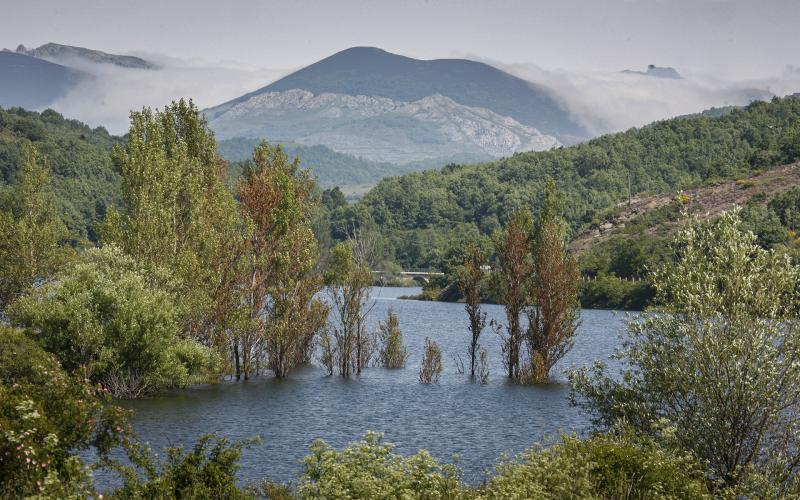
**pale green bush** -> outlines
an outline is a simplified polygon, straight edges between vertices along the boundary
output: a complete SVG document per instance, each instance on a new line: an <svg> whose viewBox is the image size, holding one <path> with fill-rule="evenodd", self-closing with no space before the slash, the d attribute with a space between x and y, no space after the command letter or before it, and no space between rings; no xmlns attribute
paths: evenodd
<svg viewBox="0 0 800 500"><path fill-rule="evenodd" d="M318 499L348 498L361 499L446 499L459 498L463 492L458 469L452 465L441 465L424 450L408 457L403 457L394 453L392 444L382 442L382 435L375 433L367 433L362 441L349 444L341 453L319 439L311 445L311 454L304 459L304 471L299 488L301 498Z"/></svg>
<svg viewBox="0 0 800 500"><path fill-rule="evenodd" d="M118 397L136 397L166 388L183 386L216 369L220 357L195 341L179 339L176 313L171 295L149 285L133 260L114 247L88 250L80 260L57 275L53 281L32 290L30 294L19 299L9 310L12 320L20 325L48 351L56 355L66 370L77 372L91 380L102 384Z"/></svg>
<svg viewBox="0 0 800 500"><path fill-rule="evenodd" d="M696 499L709 498L702 469L688 454L673 453L659 448L652 440L636 439L631 435L604 434L585 440L564 436L560 442L548 448L536 447L524 452L515 460L507 460L498 465L496 473L477 493L477 498L486 499L650 499Z"/></svg>

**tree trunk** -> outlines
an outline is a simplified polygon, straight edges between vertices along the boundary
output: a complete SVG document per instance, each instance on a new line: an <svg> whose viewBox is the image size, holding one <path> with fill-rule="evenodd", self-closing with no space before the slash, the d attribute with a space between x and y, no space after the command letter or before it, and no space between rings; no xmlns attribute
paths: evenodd
<svg viewBox="0 0 800 500"><path fill-rule="evenodd" d="M235 369L235 376L237 381L239 381L241 377L240 359L239 354L238 339L234 341L233 351L234 349Z"/></svg>

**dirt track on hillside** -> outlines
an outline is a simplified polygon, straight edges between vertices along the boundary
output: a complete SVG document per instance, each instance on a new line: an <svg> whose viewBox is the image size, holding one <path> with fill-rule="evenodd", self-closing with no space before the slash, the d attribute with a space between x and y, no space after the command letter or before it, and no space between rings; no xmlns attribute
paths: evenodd
<svg viewBox="0 0 800 500"><path fill-rule="evenodd" d="M762 204L766 203L776 195L800 185L800 161L769 170L748 178L730 181L676 193L671 193L641 198L634 198L630 203L624 202L618 205L618 215L604 221L598 227L579 233L570 244L571 249L578 252L605 240L624 229L627 223L651 211L677 200L684 204L688 213L702 220L716 216L737 205L741 206L750 201L753 196L762 193L766 195L764 199L757 202ZM678 229L683 223L673 222L647 229L651 234Z"/></svg>

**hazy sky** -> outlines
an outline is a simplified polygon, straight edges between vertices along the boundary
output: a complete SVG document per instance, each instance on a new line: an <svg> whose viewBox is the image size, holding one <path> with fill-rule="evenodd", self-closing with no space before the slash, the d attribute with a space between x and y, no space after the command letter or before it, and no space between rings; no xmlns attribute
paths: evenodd
<svg viewBox="0 0 800 500"><path fill-rule="evenodd" d="M678 68L682 73L701 73L724 78L746 79L781 74L788 65L800 66L800 0L738 0L562 0L558 1L406 0L291 1L147 0L124 1L116 0L0 0L0 46L14 49L20 43L30 47L51 41L120 53L145 52L214 62L234 61L261 68L298 68L352 45L370 45L418 58L469 57L573 71L614 71L625 68L641 69L650 63Z"/></svg>

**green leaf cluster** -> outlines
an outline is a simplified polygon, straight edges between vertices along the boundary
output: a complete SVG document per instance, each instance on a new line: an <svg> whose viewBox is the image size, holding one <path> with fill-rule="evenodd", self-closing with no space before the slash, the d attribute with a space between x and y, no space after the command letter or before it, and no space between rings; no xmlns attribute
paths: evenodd
<svg viewBox="0 0 800 500"><path fill-rule="evenodd" d="M220 361L214 352L202 346L194 340L180 337L178 320L173 298L166 292L150 285L146 277L137 268L137 263L113 245L86 251L81 259L57 274L52 281L36 288L15 302L9 310L12 320L23 327L48 351L56 355L66 369L99 383L120 397L135 397L172 387L184 386L218 370Z"/></svg>

